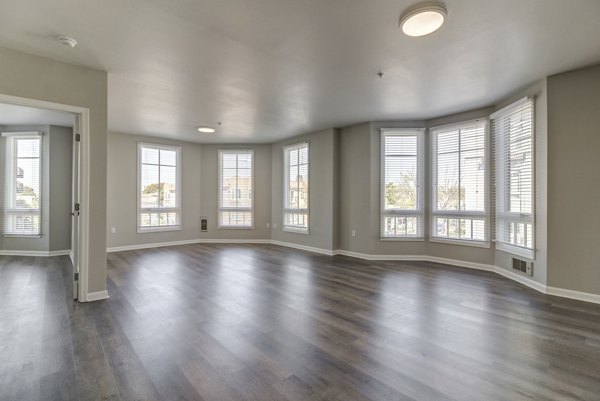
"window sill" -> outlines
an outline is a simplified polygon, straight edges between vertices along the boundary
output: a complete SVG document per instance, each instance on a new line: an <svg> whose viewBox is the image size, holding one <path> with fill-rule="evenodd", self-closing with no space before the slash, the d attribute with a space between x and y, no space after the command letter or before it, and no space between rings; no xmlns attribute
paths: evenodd
<svg viewBox="0 0 600 401"><path fill-rule="evenodd" d="M156 227L142 228L138 227L137 232L139 234L150 233L165 232L180 231L182 230L181 226L169 226L167 227Z"/></svg>
<svg viewBox="0 0 600 401"><path fill-rule="evenodd" d="M43 236L39 235L32 235L14 234L3 234L2 237L9 238L14 238L33 239L39 239Z"/></svg>
<svg viewBox="0 0 600 401"><path fill-rule="evenodd" d="M293 233L298 234L308 235L309 234L309 230L307 229L303 229L287 227L284 227L283 230L285 232Z"/></svg>
<svg viewBox="0 0 600 401"><path fill-rule="evenodd" d="M428 242L448 244L453 245L466 246L490 249L490 242L486 241L461 240L457 239L450 239L435 237L431 237Z"/></svg>
<svg viewBox="0 0 600 401"><path fill-rule="evenodd" d="M498 242L496 242L496 250L509 254L513 256L520 257L527 259L531 261L535 261L535 250L527 249L522 248Z"/></svg>
<svg viewBox="0 0 600 401"><path fill-rule="evenodd" d="M385 242L423 242L426 240L422 237L380 237L380 241Z"/></svg>
<svg viewBox="0 0 600 401"><path fill-rule="evenodd" d="M254 226L218 226L217 230L254 230Z"/></svg>

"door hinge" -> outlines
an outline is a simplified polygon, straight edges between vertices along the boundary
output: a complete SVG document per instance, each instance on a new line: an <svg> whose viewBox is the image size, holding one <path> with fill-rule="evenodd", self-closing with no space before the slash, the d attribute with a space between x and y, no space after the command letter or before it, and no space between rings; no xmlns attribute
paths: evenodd
<svg viewBox="0 0 600 401"><path fill-rule="evenodd" d="M79 273L74 273L74 281L79 281Z"/></svg>
<svg viewBox="0 0 600 401"><path fill-rule="evenodd" d="M75 212L79 212L80 210L80 205L79 203L75 203L74 206L74 210Z"/></svg>
<svg viewBox="0 0 600 401"><path fill-rule="evenodd" d="M79 133L78 133L76 134L75 135L75 140L76 142L80 142L81 137Z"/></svg>

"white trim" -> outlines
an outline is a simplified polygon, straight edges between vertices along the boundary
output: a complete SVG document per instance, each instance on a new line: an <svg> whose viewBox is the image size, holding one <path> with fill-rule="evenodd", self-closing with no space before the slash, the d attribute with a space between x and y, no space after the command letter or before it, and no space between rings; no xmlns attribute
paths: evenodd
<svg viewBox="0 0 600 401"><path fill-rule="evenodd" d="M412 128L408 129L388 128L380 128L380 137L379 160L380 164L379 179L380 183L379 194L379 236L381 241L393 240L398 241L417 241L425 239L425 183L426 179L425 166L426 153L425 138L425 128ZM385 210L385 189L386 173L385 164L386 160L385 145L386 138L395 136L412 136L416 137L417 145L416 153L417 171L417 210L401 209ZM416 217L418 220L417 235L407 235L385 236L384 231L385 221L386 217Z"/></svg>
<svg viewBox="0 0 600 401"><path fill-rule="evenodd" d="M302 234L309 234L311 224L310 223L311 214L310 210L311 206L311 192L310 188L311 184L311 157L310 144L308 140L282 147L283 152L283 194L282 223L282 230L293 233ZM305 146L307 150L308 179L307 196L308 207L305 209L292 209L288 208L289 183L289 151L298 150L304 148ZM300 214L306 213L307 217L307 223L305 229L304 227L292 226L286 225L286 213L296 213ZM298 167L301 165L298 157Z"/></svg>
<svg viewBox="0 0 600 401"><path fill-rule="evenodd" d="M429 238L429 242L437 243L454 245L467 246L483 248L490 248L490 241L483 241L460 239L451 238L437 237L433 236Z"/></svg>
<svg viewBox="0 0 600 401"><path fill-rule="evenodd" d="M136 187L137 195L137 225L136 232L140 234L156 232L179 231L182 230L182 161L182 147L178 146L159 144L139 141L137 144L137 183ZM160 168L162 165L160 159L160 150L174 151L176 155L176 206L172 208L141 208L142 196L142 160L142 154L143 148L155 149L159 151L159 164L157 164L159 173L159 182L160 180ZM172 213L176 213L177 221L177 225L157 226L141 226L141 213Z"/></svg>
<svg viewBox="0 0 600 401"><path fill-rule="evenodd" d="M540 292L544 294L593 303L600 304L600 294L595 294L576 291L547 286L537 282L527 276L493 265L445 258L427 255L376 255L343 250L330 250L286 242L264 239L195 239L191 240L124 246L107 248L107 252L115 252L194 244L270 244L331 256L339 255L371 261L419 261L436 263L496 273ZM88 300L96 300L88 298Z"/></svg>
<svg viewBox="0 0 600 401"><path fill-rule="evenodd" d="M510 270L501 268L502 267L495 266L494 272L507 278L520 283L524 285L534 289L542 293L547 293L547 288L545 284L539 283L525 275L514 272Z"/></svg>
<svg viewBox="0 0 600 401"><path fill-rule="evenodd" d="M79 241L80 253L80 281L78 299L83 302L87 297L89 262L89 238L90 216L89 210L90 192L90 148L89 144L90 130L89 124L90 120L90 111L88 108L57 103L15 96L0 94L0 102L8 104L52 110L72 113L80 116L81 138L80 142L81 150L80 156L81 160L81 174L79 178L80 182L79 186L81 211L80 218L81 240Z"/></svg>
<svg viewBox="0 0 600 401"><path fill-rule="evenodd" d="M151 249L152 248L166 247L205 243L208 244L270 244L272 240L264 239L193 239L191 240L187 240L153 243L129 245L124 246L108 247L106 252L110 253L133 250Z"/></svg>
<svg viewBox="0 0 600 401"><path fill-rule="evenodd" d="M526 286L544 294L593 303L600 304L600 294L595 294L576 291L547 286L521 274L493 265L437 257L426 255L373 255L342 250L336 250L335 254L373 261L419 261L439 263L448 265L475 269L485 271L490 271Z"/></svg>
<svg viewBox="0 0 600 401"><path fill-rule="evenodd" d="M68 255L72 252L70 250L50 251L37 251L15 250L0 250L0 256L18 256L41 257L48 257L63 256Z"/></svg>
<svg viewBox="0 0 600 401"><path fill-rule="evenodd" d="M286 242L281 241L271 240L270 243L274 245L297 249L306 251L320 254L330 256L335 256L337 251L320 248L309 246Z"/></svg>
<svg viewBox="0 0 600 401"><path fill-rule="evenodd" d="M246 230L254 230L254 224L255 184L255 159L254 148L247 148L243 149L239 148L218 148L218 186L217 190L218 194L218 206L217 229L233 230L237 229ZM250 170L251 176L251 208L237 207L222 207L223 198L222 200L223 168L223 154L251 154L251 166ZM221 223L222 219L222 213L229 212L250 212L251 218L251 225L224 225ZM236 174L238 174L239 169L236 161Z"/></svg>
<svg viewBox="0 0 600 401"><path fill-rule="evenodd" d="M555 296L577 300L582 301L593 303L600 304L600 294L595 294L570 290L547 286L546 289L546 294Z"/></svg>
<svg viewBox="0 0 600 401"><path fill-rule="evenodd" d="M429 223L430 240L434 242L445 242L463 246L476 246L489 248L491 235L491 192L492 188L491 143L491 126L490 121L487 117L438 126L429 128L430 140L430 200ZM438 165L437 138L440 133L457 130L459 132L457 150L457 156L462 153L461 144L461 130L479 126L483 123L484 139L484 184L485 194L483 211L465 210L437 210L438 183L437 179ZM436 235L438 218L447 219L484 220L485 227L484 231L485 239L481 240L466 239L449 237L441 237ZM459 156L458 178L460 187L461 177L461 161Z"/></svg>
<svg viewBox="0 0 600 401"><path fill-rule="evenodd" d="M110 298L109 297L107 289L102 291L92 292L87 294L86 302L90 302L102 300Z"/></svg>
<svg viewBox="0 0 600 401"><path fill-rule="evenodd" d="M43 132L41 131L34 131L22 132L13 131L9 132L2 132L1 135L3 137L34 137L43 136Z"/></svg>

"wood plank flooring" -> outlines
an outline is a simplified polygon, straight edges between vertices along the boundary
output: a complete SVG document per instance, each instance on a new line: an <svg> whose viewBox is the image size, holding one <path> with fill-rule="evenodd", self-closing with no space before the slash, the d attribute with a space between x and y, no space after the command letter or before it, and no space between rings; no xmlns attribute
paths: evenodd
<svg viewBox="0 0 600 401"><path fill-rule="evenodd" d="M214 400L218 401L251 400L378 400L600 400L600 306L543 295L495 274L422 262L370 262L344 257L327 257L270 245L193 245L108 254L108 278L109 300L81 305L70 300L70 270L68 258L0 257L0 401L55 400Z"/></svg>

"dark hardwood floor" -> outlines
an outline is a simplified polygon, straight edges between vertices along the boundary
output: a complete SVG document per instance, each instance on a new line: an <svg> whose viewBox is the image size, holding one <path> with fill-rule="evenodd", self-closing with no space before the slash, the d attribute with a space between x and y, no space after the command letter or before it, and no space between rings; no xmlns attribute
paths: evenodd
<svg viewBox="0 0 600 401"><path fill-rule="evenodd" d="M215 400L220 401L243 400L430 400L600 400L600 306L543 295L492 273L418 262L369 262L343 257L327 257L269 245L193 245L109 254L108 287L111 299L83 305L71 301L68 258L0 257L0 401L44 400Z"/></svg>

